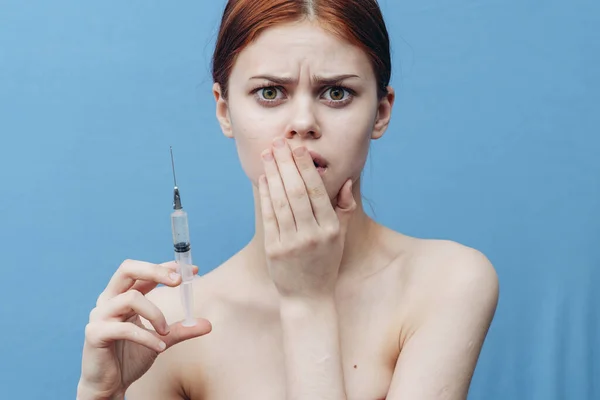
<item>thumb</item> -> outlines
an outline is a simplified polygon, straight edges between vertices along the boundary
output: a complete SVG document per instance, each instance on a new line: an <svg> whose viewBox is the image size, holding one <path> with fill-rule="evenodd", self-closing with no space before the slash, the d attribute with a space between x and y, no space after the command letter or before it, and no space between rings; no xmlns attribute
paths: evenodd
<svg viewBox="0 0 600 400"><path fill-rule="evenodd" d="M350 178L342 187L338 195L337 204L335 210L339 220L343 228L345 229L351 217L357 206L357 204L353 196L352 189L353 183Z"/></svg>
<svg viewBox="0 0 600 400"><path fill-rule="evenodd" d="M202 336L212 331L212 325L208 320L201 318L196 318L196 324L190 327L183 326L181 322L174 323L169 326L169 333L164 336L159 336L165 343L167 349L183 341Z"/></svg>

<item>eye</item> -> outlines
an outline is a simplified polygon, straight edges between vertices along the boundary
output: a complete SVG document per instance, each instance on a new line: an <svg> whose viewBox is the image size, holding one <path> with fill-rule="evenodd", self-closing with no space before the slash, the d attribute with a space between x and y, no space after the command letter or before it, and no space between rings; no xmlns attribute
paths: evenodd
<svg viewBox="0 0 600 400"><path fill-rule="evenodd" d="M275 100L277 97L277 89L273 87L269 87L267 88L263 88L261 91L262 94L264 99L269 100Z"/></svg>
<svg viewBox="0 0 600 400"><path fill-rule="evenodd" d="M334 86L336 87L331 87L327 89L324 93L324 97L327 102L336 105L342 105L352 100L354 93L352 90L339 86Z"/></svg>
<svg viewBox="0 0 600 400"><path fill-rule="evenodd" d="M273 105L280 100L284 100L284 96L282 88L275 86L264 86L258 88L253 91L256 98L259 103L267 105Z"/></svg>
<svg viewBox="0 0 600 400"><path fill-rule="evenodd" d="M340 101L344 99L344 90L340 88L331 88L329 92L330 94L331 99L335 101Z"/></svg>

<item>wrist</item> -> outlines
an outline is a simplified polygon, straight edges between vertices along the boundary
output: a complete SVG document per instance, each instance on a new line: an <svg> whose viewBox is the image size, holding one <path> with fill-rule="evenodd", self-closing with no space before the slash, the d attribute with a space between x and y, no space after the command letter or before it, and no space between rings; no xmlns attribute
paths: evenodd
<svg viewBox="0 0 600 400"><path fill-rule="evenodd" d="M124 400L124 393L115 393L104 391L104 392L96 390L91 387L81 380L80 380L77 387L77 395L76 400Z"/></svg>
<svg viewBox="0 0 600 400"><path fill-rule="evenodd" d="M335 312L336 308L334 296L311 297L280 297L280 313L282 317L288 317L292 318L297 317L301 318L305 316L314 316L323 313Z"/></svg>

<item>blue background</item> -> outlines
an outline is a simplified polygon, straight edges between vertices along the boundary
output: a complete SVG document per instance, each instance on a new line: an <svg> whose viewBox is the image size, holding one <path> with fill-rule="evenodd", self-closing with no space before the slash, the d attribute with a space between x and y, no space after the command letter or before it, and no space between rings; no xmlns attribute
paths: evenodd
<svg viewBox="0 0 600 400"><path fill-rule="evenodd" d="M234 145L220 133L214 114L209 65L223 1L0 1L0 250L3 284L0 293L0 396L4 399L73 399L79 374L83 330L96 298L122 260L129 258L158 262L173 259L169 218L172 196L169 145L173 145L184 205L189 212L195 260L203 274L225 261L251 238L254 219L250 185L240 167ZM408 235L452 239L484 251L496 267L501 283L500 303L473 380L470 399L501 400L600 399L600 138L600 2L590 0L412 1L381 1L393 43L394 73L392 83L398 92L392 125L384 138L374 143L365 174L365 192L379 221Z"/></svg>

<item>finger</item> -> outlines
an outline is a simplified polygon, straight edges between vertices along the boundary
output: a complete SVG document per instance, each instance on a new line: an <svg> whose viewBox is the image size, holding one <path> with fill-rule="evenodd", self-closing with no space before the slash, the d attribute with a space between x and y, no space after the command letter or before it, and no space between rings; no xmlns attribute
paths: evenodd
<svg viewBox="0 0 600 400"><path fill-rule="evenodd" d="M335 210L342 229L345 235L347 227L353 213L357 207L357 204L354 198L352 190L353 184L352 180L350 178L342 187L339 193Z"/></svg>
<svg viewBox="0 0 600 400"><path fill-rule="evenodd" d="M265 172L268 184L271 202L278 224L280 237L293 232L296 233L296 226L291 208L289 204L278 168L271 149L267 149L262 155Z"/></svg>
<svg viewBox="0 0 600 400"><path fill-rule="evenodd" d="M130 290L136 290L140 292L145 295L154 289L159 283L151 281L138 280ZM176 272L178 264L174 261L169 262L161 264L159 264L165 267L170 269L171 271ZM198 273L199 269L198 267L193 265L192 267L194 276Z"/></svg>
<svg viewBox="0 0 600 400"><path fill-rule="evenodd" d="M259 179L259 192L261 207L261 211L265 236L265 241L268 243L273 243L279 241L279 229L276 216L272 206L267 179L264 175L261 175Z"/></svg>
<svg viewBox="0 0 600 400"><path fill-rule="evenodd" d="M294 149L293 154L298 170L304 181L308 195L316 221L321 227L325 224L335 222L336 216L323 181L315 166L312 158L304 146Z"/></svg>
<svg viewBox="0 0 600 400"><path fill-rule="evenodd" d="M134 285L137 280L142 280L160 283L170 286L176 286L180 283L181 278L178 274L174 274L172 270L163 266L146 262L131 260L125 260L113 275L104 291L98 298L97 305L115 296L128 290Z"/></svg>
<svg viewBox="0 0 600 400"><path fill-rule="evenodd" d="M85 339L92 347L103 348L109 347L115 340L125 340L133 342L158 352L163 351L166 347L166 343L153 333L130 322L106 321L100 321L96 322L91 322L86 326L85 333Z"/></svg>
<svg viewBox="0 0 600 400"><path fill-rule="evenodd" d="M184 326L179 322L170 325L170 332L166 337L162 337L168 348L173 346L181 342L207 334L212 331L212 325L208 320L201 318L196 318L196 324L192 326Z"/></svg>
<svg viewBox="0 0 600 400"><path fill-rule="evenodd" d="M299 230L311 228L317 226L305 184L300 174L288 143L284 138L278 138L273 142L275 159L281 176L284 189L291 208L297 229Z"/></svg>
<svg viewBox="0 0 600 400"><path fill-rule="evenodd" d="M148 320L157 332L162 335L169 334L169 329L165 317L158 307L150 301L141 293L135 290L130 290L105 302L105 303L93 310L90 316L90 320L94 321L115 319L123 321L136 314Z"/></svg>

